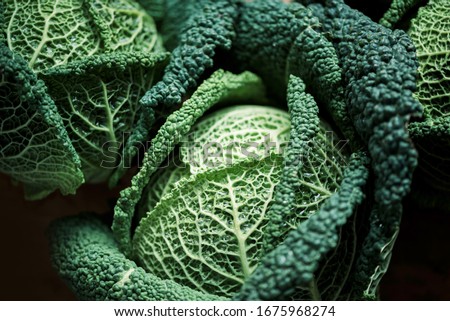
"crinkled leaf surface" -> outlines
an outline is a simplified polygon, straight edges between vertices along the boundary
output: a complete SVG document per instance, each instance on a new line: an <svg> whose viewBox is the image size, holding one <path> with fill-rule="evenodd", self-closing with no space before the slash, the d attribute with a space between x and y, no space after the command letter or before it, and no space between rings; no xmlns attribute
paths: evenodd
<svg viewBox="0 0 450 321"><path fill-rule="evenodd" d="M162 300L166 301L199 300L224 300L225 298L199 292L178 284L170 280L164 280L146 272L134 262L130 260L120 251L108 226L100 221L99 215L85 214L61 218L52 223L48 231L50 242L50 251L53 265L70 288L82 300L145 300L149 301Z"/></svg>
<svg viewBox="0 0 450 321"><path fill-rule="evenodd" d="M106 50L111 52L122 51L148 51L160 46L155 24L151 16L134 0L88 0L88 10L91 15L98 30Z"/></svg>
<svg viewBox="0 0 450 321"><path fill-rule="evenodd" d="M35 74L29 69L26 62L19 56L12 52L0 42L0 171L10 175L13 179L24 183L26 199L41 199L56 190L60 190L62 194L73 194L79 185L83 183L83 175L80 169L80 161L74 149L53 101L48 94L44 83L36 78Z"/></svg>
<svg viewBox="0 0 450 321"><path fill-rule="evenodd" d="M336 124L355 149L359 149L361 142L353 127L345 103L341 66L332 42L327 39L324 32L321 32L321 25L318 18L314 16L312 11L298 3L275 0L257 0L244 2L236 27L236 38L233 43L232 52L239 67L257 73L268 84L268 91L283 100L286 87L291 74L301 77L309 91L320 104L324 105L328 110Z"/></svg>
<svg viewBox="0 0 450 321"><path fill-rule="evenodd" d="M288 141L290 128L289 116L283 111L269 107L254 105L236 105L238 106L224 108L205 118L191 129L192 134L187 135L180 143L180 151L181 161L174 161L168 160L168 163L163 163L160 170L154 174L145 191L140 210L141 216L152 209L160 199L174 187L182 177L187 177L191 174L195 174L219 167L228 166L249 157L260 159L268 156L272 153L281 153ZM255 113L259 114L255 118Z"/></svg>
<svg viewBox="0 0 450 321"><path fill-rule="evenodd" d="M285 218L285 223L295 229L299 222L305 220L319 209L323 201L335 193L339 188L343 175L343 170L347 164L348 160L348 152L345 148L345 142L341 141L338 137L326 123L320 121L316 134L308 144L304 153L301 157L302 164L297 175L298 180L295 186L296 201L291 206L292 213L286 213Z"/></svg>
<svg viewBox="0 0 450 321"><path fill-rule="evenodd" d="M411 27L408 32L415 45L419 62L417 88L416 96L424 107L424 114L425 118L443 117L450 117L450 93L449 89L450 83L450 22L448 18L450 13L450 9L448 1L442 0L430 0L426 6L420 9L416 18L412 20Z"/></svg>
<svg viewBox="0 0 450 321"><path fill-rule="evenodd" d="M44 0L27 1L5 0L3 2L7 45L10 49L22 55L34 71L38 72L76 60L97 54L111 51L152 50L157 43L157 33L153 20L135 1L127 0L59 0L54 1Z"/></svg>
<svg viewBox="0 0 450 321"><path fill-rule="evenodd" d="M341 0L302 0L320 20L325 34L335 46L342 68L347 109L357 132L366 143L369 151L375 176L374 200L377 204L378 218L371 220L369 233L364 242L358 260L355 276L359 286L353 286L357 297L375 298L378 284L389 258L383 251L386 244L391 244L397 232L397 220L391 220L392 213L399 213L402 209L401 200L409 193L414 169L417 165L418 154L411 142L407 129L411 116L421 116L422 108L413 95L416 88L417 59L414 45L406 33L400 30L390 30L374 22L358 11L350 8Z"/></svg>
<svg viewBox="0 0 450 321"><path fill-rule="evenodd" d="M47 82L52 98L57 100L58 111L62 114L70 135L82 160L84 173L88 182L105 181L114 169L114 176L110 180L110 185L115 185L126 169L135 155L140 143L146 139L153 120L151 109L140 110L138 101L159 77L154 75L157 66L161 66L162 56L150 56L150 51L162 51L153 19L140 5L130 0L99 0L13 1L3 1L4 26L7 44L11 50L23 56L33 70Z"/></svg>
<svg viewBox="0 0 450 321"><path fill-rule="evenodd" d="M264 215L270 205L274 188L280 177L282 159L279 157L274 159L268 158L262 161L244 162L224 169L212 170L193 176L185 182L180 182L180 187L167 194L147 217L141 221L133 240L133 253L140 265L150 272L164 279L170 279L200 291L228 297L237 292L245 280L256 268L261 253L262 229L264 222Z"/></svg>
<svg viewBox="0 0 450 321"><path fill-rule="evenodd" d="M258 106L236 106L220 110L205 119L192 129L193 144L181 152L184 163L190 170L191 175L179 168L165 170L178 172L174 174L164 174L155 182L162 198L140 223L133 240L133 253L139 263L147 270L162 278L168 278L204 292L229 297L235 294L256 267L263 253L263 234L267 219L266 215L272 203L275 187L279 183L283 168L283 160L280 149L275 148L267 155L257 153L270 150L269 141L275 146L287 143L290 127L288 114L277 109ZM317 122L315 146L303 154L305 165L299 178L293 206L285 206L286 214L290 220L284 222L282 236L315 213L323 201L335 192L342 178L341 167L345 165L345 159L333 145L333 140L326 137L327 127ZM214 141L214 150L209 152L218 162L212 164L205 161L204 146ZM254 155L243 154L241 146L253 145ZM221 148L230 145L237 148L230 154L230 149ZM192 158L186 157L188 151L192 152ZM263 139L272 134L272 140ZM152 192L153 199L158 194ZM296 215L288 214L292 210ZM164 183L171 185L163 187ZM148 190L153 191L153 185Z"/></svg>
<svg viewBox="0 0 450 321"><path fill-rule="evenodd" d="M138 203L152 175L180 141L190 130L194 124L203 114L208 109L224 100L233 99L251 100L257 97L264 96L264 87L260 79L252 73L247 72L237 75L219 70L211 75L182 106L181 108L170 115L157 133L145 155L139 173L134 176L130 187L122 190L116 206L112 228L121 250L128 254L130 250L131 240L131 223Z"/></svg>
<svg viewBox="0 0 450 321"><path fill-rule="evenodd" d="M172 58L166 69L162 80L158 83L142 98L141 103L146 107L154 109L164 109L170 112L187 96L189 90L196 89L199 80L207 68L211 68L214 63L213 59L218 49L229 50L235 35L235 21L238 15L237 0L168 0L166 4L168 8L162 28L165 35L166 26L173 38L167 46L171 50Z"/></svg>
<svg viewBox="0 0 450 321"><path fill-rule="evenodd" d="M192 128L191 134L181 144L181 161L188 165L191 173L195 174L219 167L228 166L235 164L244 159L249 158L261 159L267 157L272 153L280 154L288 141L290 128L289 115L284 111L269 107L250 105L239 105L222 109L208 117Z"/></svg>
<svg viewBox="0 0 450 321"><path fill-rule="evenodd" d="M165 164L163 163L158 171L153 174L146 188L144 189L143 194L138 206L138 219L145 217L147 213L151 212L159 201L167 194L177 187L179 182L184 180L181 178L186 178L190 176L189 167L182 163L177 166L178 163Z"/></svg>
<svg viewBox="0 0 450 321"><path fill-rule="evenodd" d="M131 167L128 161L122 162L124 144L139 143L129 141L129 136L132 131L136 131L137 121L142 111L139 104L139 100L146 91L151 87L158 76L169 55L161 53L136 52L138 53L119 53L99 55L94 56L62 66L56 67L44 72L42 76L49 87L49 92L56 103L73 144L81 159L83 172L87 182L98 182L106 180L119 165ZM147 128L141 128L144 133L153 124L145 124Z"/></svg>
<svg viewBox="0 0 450 321"><path fill-rule="evenodd" d="M450 190L450 168L450 49L450 22L448 18L450 9L448 1L442 0L430 0L428 4L420 9L416 18L412 20L409 34L417 49L419 64L416 96L424 108L424 119L420 122L411 123L409 129L414 140L420 152L419 168L423 180L440 190Z"/></svg>
<svg viewBox="0 0 450 321"><path fill-rule="evenodd" d="M251 300L262 299L318 299L333 300L340 296L345 285L355 257L355 240L354 217L342 228L348 217L356 212L355 204L361 201L347 197L345 190L349 191L348 183L352 184L352 189L358 190L360 182L347 178L347 183L341 182L344 176L342 168L346 168L347 176L358 175L347 168L348 159L341 143L327 126L319 121L317 105L310 94L305 93L305 85L299 77L291 76L288 85L288 104L291 121L289 144L284 154L284 165L280 181L275 190L273 203L266 216L268 222L264 229L263 249L265 254L261 265L257 270L256 275L250 277L240 292L235 298ZM350 162L361 161L360 157L356 156ZM283 246L294 240L299 243ZM329 169L324 173L323 168ZM317 223L323 219L324 223Z"/></svg>
<svg viewBox="0 0 450 321"><path fill-rule="evenodd" d="M409 11L413 8L420 4L424 4L428 0L393 0L390 7L383 16L379 23L384 26L390 28L394 28Z"/></svg>
<svg viewBox="0 0 450 321"><path fill-rule="evenodd" d="M364 196L362 189L367 183L368 173L367 165L368 159L362 153L353 155L346 169L338 192L326 200L320 210L303 223L289 233L284 241L275 249L264 256L256 270L247 280L239 293L233 298L239 300L285 300L293 297L308 298L315 300L325 299L335 299L335 295L340 293L340 282L345 281L345 273L348 269L347 263L343 268L340 264L334 265L344 269L331 275L325 275L323 280L319 265L321 258L325 258L325 264L330 255L336 257L331 251L341 244L346 245L346 242L339 243L341 235L340 229L354 213L357 207L361 203ZM319 289L319 285L325 280L325 286ZM340 275L342 271L344 275Z"/></svg>

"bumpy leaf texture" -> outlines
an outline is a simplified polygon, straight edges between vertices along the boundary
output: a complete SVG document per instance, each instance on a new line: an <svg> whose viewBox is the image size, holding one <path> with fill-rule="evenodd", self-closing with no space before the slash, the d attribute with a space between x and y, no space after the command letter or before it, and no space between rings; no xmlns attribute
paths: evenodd
<svg viewBox="0 0 450 321"><path fill-rule="evenodd" d="M185 97L188 89L195 88L199 79L207 69L213 66L213 57L217 49L229 49L235 36L234 24L238 14L236 0L168 0L167 5L167 14L163 23L163 35L165 29L173 36L173 40L168 42L168 48L172 49L172 58L166 69L162 80L157 84L142 98L141 102L145 107L155 109L170 108L180 104Z"/></svg>
<svg viewBox="0 0 450 321"><path fill-rule="evenodd" d="M163 196L177 186L180 180L184 177L203 172L209 169L231 165L235 162L251 157L256 159L266 157L273 152L280 152L284 148L289 136L289 123L284 112L273 108L267 108L260 105L239 105L214 112L215 117L208 117L202 120L201 125L194 125L190 134L183 138L179 146L181 160L176 157L162 164L160 170L152 176L139 205L139 216L144 217L147 212L151 211ZM253 116L257 111L265 113L257 118ZM250 124L254 130L249 130ZM220 116L226 113L226 117Z"/></svg>
<svg viewBox="0 0 450 321"><path fill-rule="evenodd" d="M367 183L368 171L366 165L368 159L361 155L354 155L347 167L339 191L325 201L321 209L302 224L295 230L289 233L284 242L273 251L264 256L258 267L244 285L241 292L234 298L240 300L281 300L296 296L298 291L303 291L302 298L307 297L314 300L327 299L328 290L333 294L328 298L332 299L342 290L343 284L334 284L334 281L343 282L339 279L327 279L322 288L317 287L322 281L321 277L330 278L330 276L317 273L320 259L338 246L340 235L339 229L345 224L356 208L361 203L364 196L361 188ZM348 269L348 265L344 265L344 269ZM337 274L343 271L333 271ZM338 289L333 289L336 285Z"/></svg>
<svg viewBox="0 0 450 321"><path fill-rule="evenodd" d="M48 231L51 248L52 264L79 299L86 300L171 300L177 301L184 300L225 300L225 298L199 292L178 284L170 280L163 280L145 271L134 262L126 258L120 250L108 226L101 221L95 214L84 214L78 216L62 218L52 223Z"/></svg>
<svg viewBox="0 0 450 321"><path fill-rule="evenodd" d="M56 190L60 190L62 194L73 194L79 185L84 182L83 175L80 168L80 161L66 131L61 118L53 101L48 94L47 89L43 81L38 80L35 74L28 68L27 63L22 57L13 53L0 39L0 171L9 175L15 180L23 182L26 199L41 199Z"/></svg>
<svg viewBox="0 0 450 321"><path fill-rule="evenodd" d="M146 91L154 84L167 60L169 54L159 53L135 52L137 53L119 53L98 55L44 71L41 77L48 85L50 94L55 101L73 144L82 161L82 167L86 181L94 183L107 180L122 160L121 148L127 148L126 144L138 145L141 141L129 141L129 135L136 128L141 111L139 100ZM151 127L152 122L144 123L140 130L145 132ZM124 168L132 167L128 159L122 162Z"/></svg>
<svg viewBox="0 0 450 321"><path fill-rule="evenodd" d="M419 9L417 17L411 21L411 26L408 32L416 47L419 61L418 78L417 83L418 89L416 96L424 108L424 115L422 120L412 123L409 127L410 133L420 153L419 164L420 179L426 183L427 189L431 186L433 191L422 189L425 194L421 199L431 203L427 205L436 205L447 208L447 198L444 193L449 191L450 185L450 88L450 25L448 18L450 8L447 1L432 0L425 6Z"/></svg>
<svg viewBox="0 0 450 321"><path fill-rule="evenodd" d="M133 240L133 252L137 262L148 271L165 279L171 279L200 291L228 297L236 293L248 277L252 274L263 254L263 243L268 210L272 205L275 188L279 183L283 168L283 157L270 157L281 152L275 147L266 153L265 136L274 136L269 142L278 145L285 143L290 126L287 114L274 109L256 106L237 106L220 110L201 122L192 129L195 143L192 147L193 157L187 158L182 145L182 159L192 175L184 176L170 187L155 206L140 223ZM297 108L293 110L296 119L309 127L294 127L294 134L303 133L293 138L293 143L304 138L303 145L310 145L297 155L305 163L299 176L290 176L296 180L292 204L278 203L284 215L282 226L277 226L280 232L276 241L281 242L289 231L305 221L319 209L320 205L338 189L347 159L331 144L333 136L326 132L326 126L320 126L317 106L312 103L309 118ZM202 161L202 155L194 151L201 151L210 142L225 148L208 150L217 162L212 164ZM253 156L243 154L241 148L246 144L259 145L263 149L252 148ZM284 170L285 177L292 173L290 161L298 161L290 158ZM303 88L292 88L292 94L298 98L296 94ZM307 102L295 100L294 106L302 106ZM341 270L335 267L331 275L337 275ZM237 148L228 149L232 141ZM324 284L324 288L333 288L328 284Z"/></svg>
<svg viewBox="0 0 450 321"><path fill-rule="evenodd" d="M284 144L288 140L290 124L284 112L277 109L264 107L260 105L239 105L234 107L229 107L215 112L213 117L209 116L203 119L200 127L198 124L194 125L190 133L180 142L179 151L180 155L169 159L160 166L160 170L153 174L144 192L139 205L139 217L143 217L154 208L161 198L177 187L182 179L210 169L231 165L235 162L251 157L257 159L269 156L269 153L279 153L283 150ZM255 111L266 112L258 118L254 117ZM257 130L249 131L250 123ZM226 117L220 116L226 113Z"/></svg>
<svg viewBox="0 0 450 321"><path fill-rule="evenodd" d="M163 29L168 25L176 37L174 48L167 42L168 48L172 49L170 62L166 68L162 79L146 93L140 102L144 109L137 128L141 128L151 121L151 110L155 111L157 115L167 116L186 98L188 90L196 87L198 81L208 67L213 67L213 57L217 49L229 49L235 34L233 25L237 16L236 0L221 0L217 1L207 0L196 0L190 1L171 0L166 2L167 12L163 22ZM138 130L131 134L125 154L135 155L136 147L133 142L144 141L145 133ZM110 184L114 185L123 173L117 170L117 175L112 176Z"/></svg>
<svg viewBox="0 0 450 321"><path fill-rule="evenodd" d="M153 209L140 223L133 240L133 252L137 262L147 270L164 279L171 279L203 292L229 297L238 291L247 278L252 274L262 256L264 228L267 222L266 215L272 203L275 187L279 182L283 167L283 160L279 146L286 144L290 127L288 113L276 109L259 106L236 106L219 110L198 124L190 131L195 140L192 146L181 145L183 166L189 167L187 173L171 185ZM309 125L314 128L315 145L299 156L307 163L299 177L296 193L292 203L296 215L289 216L290 207L284 204L285 220L281 228L283 236L317 211L321 204L338 189L346 159L332 144L332 135L327 135L325 126L320 126L316 112L316 120Z"/></svg>
<svg viewBox="0 0 450 321"><path fill-rule="evenodd" d="M270 197L264 197L254 189L267 189L274 192L275 182L266 178L280 178L284 172L281 157L237 161L238 166L220 167L193 175L183 176L184 182L173 186L142 222L136 233L135 246L143 255L154 256L157 262L149 268L151 272L145 273L118 251L118 244L113 241L106 227L93 218L79 217L60 220L51 229L52 254L54 265L76 293L82 298L95 299L107 299L196 300L203 299L212 300L225 298L201 293L218 290L228 296L236 292L243 281L230 274L234 270L245 271L240 263L247 262L248 269L244 288L236 297L240 299L280 299L293 297L310 298L336 298L347 280L348 272L354 258L354 246L347 241L354 238L352 229L346 237L340 228L354 212L363 197L362 188L366 183L367 176L366 157L355 154L346 169L338 192L325 201L323 209L308 218L299 216L301 230L295 229L287 236L285 243L263 259L264 264L251 273L255 267L255 256L261 248L262 230L261 213L257 212L254 205L259 202L267 210ZM312 118L308 119L295 115L299 129L307 128L298 122L318 124L317 106L310 100L297 100L293 97L305 98L303 83L298 77L290 90L295 106L291 106L291 111L305 111L310 105ZM217 92L210 92L211 86L219 88L217 81L226 75L238 81L242 89L242 77L220 72L215 74L184 104L180 112L185 112L205 99L204 95L216 97ZM132 190L142 189L135 183L143 183L150 178L141 170L122 202L132 200L126 196L134 196ZM226 213L227 205L233 204L229 199L235 199L242 206L240 216L236 211L235 224L229 222L232 215ZM219 203L207 202L206 192L226 201L222 208ZM189 287L180 286L192 271ZM298 203L303 205L303 195L297 190ZM317 188L312 182L303 186L313 190ZM299 131L294 131L291 141L298 139ZM199 204L203 204L200 212L191 209ZM201 219L192 221L192 215L203 215ZM321 130L312 130L310 136L319 135ZM160 267L163 277L153 275ZM238 231L242 233L238 243L236 237ZM251 196L243 197L245 188ZM155 162L148 156L147 160L150 165ZM289 205L285 205L286 213L292 209ZM221 211L208 212L214 207ZM181 272L174 273L177 267L181 267ZM205 192L194 197L199 190ZM146 238L154 240L147 244ZM243 247L238 251L239 241ZM203 202L198 196L205 197ZM249 242L243 242L247 236ZM306 284L306 289L299 288ZM247 260L241 260L247 255Z"/></svg>
<svg viewBox="0 0 450 321"><path fill-rule="evenodd" d="M4 26L8 47L15 52L23 56L33 70L37 73L49 68L59 66L80 59L106 52L153 50L158 40L154 23L151 17L144 12L133 0L117 0L113 1L105 0L67 0L47 1L43 0L27 1L3 0L3 4L5 21Z"/></svg>
<svg viewBox="0 0 450 321"><path fill-rule="evenodd" d="M425 4L428 0L393 0L389 9L385 13L379 22L382 25L389 28L393 28L397 26L402 19L414 8L421 4Z"/></svg>
<svg viewBox="0 0 450 321"><path fill-rule="evenodd" d="M313 93L318 102L324 104L341 131L354 148L358 148L360 144L359 138L354 129L345 106L342 78L342 73L335 50L331 42L321 33L319 20L305 7L297 3L287 4L277 0L256 0L243 3L236 28L236 38L233 44L232 51L238 66L245 70L250 70L261 76L268 86L269 93L284 100L286 88L290 74L297 75L305 81L308 91Z"/></svg>
<svg viewBox="0 0 450 321"><path fill-rule="evenodd" d="M170 279L202 292L229 297L238 291L247 278L252 274L258 263L260 255L265 213L270 205L274 189L279 180L282 157L259 160L236 162L234 166L220 167L193 176L189 179L178 182L179 186L163 197L152 211L140 223L133 240L133 256L138 264L148 271L164 279Z"/></svg>
<svg viewBox="0 0 450 321"><path fill-rule="evenodd" d="M376 201L382 204L397 202L408 192L412 174L417 161L417 154L410 142L405 127L410 117L421 113L421 105L412 97L416 87L415 82L417 65L414 46L408 36L400 30L391 31L375 23L357 11L352 9L339 0L327 0L325 1L311 1L325 4L314 3L309 6L323 23L323 29L334 44L343 68L347 106L351 117L359 134L368 143L377 180Z"/></svg>
<svg viewBox="0 0 450 321"><path fill-rule="evenodd" d="M328 126L323 122L319 121L318 114L319 110L312 96L305 93L305 83L292 75L287 97L289 110L291 117L291 127L289 144L285 151L283 172L280 182L277 186L274 197L274 202L267 215L269 222L264 231L264 251L268 252L277 246L285 237L287 232L286 225L297 226L300 217L307 218L319 209L321 202L333 194L337 189L342 179L342 169L347 160L345 146ZM298 202L298 195L302 195L302 201Z"/></svg>
<svg viewBox="0 0 450 321"><path fill-rule="evenodd" d="M363 248L363 254L359 260L358 277L362 289L368 285L363 291L365 296L369 298L375 297L378 283L383 273L376 273L381 265L386 265L390 256L383 253L383 244L391 244L397 232L402 208L401 200L409 192L413 173L417 163L417 153L411 143L406 127L411 116L419 116L422 111L421 105L414 97L417 64L414 46L406 33L400 30L392 31L375 23L359 12L350 8L340 0L325 0L321 1L304 1L322 23L323 29L334 44L342 66L345 86L345 93L348 111L358 133L368 145L376 180L374 195L377 207L374 212L373 223L377 221L379 225L373 224Z"/></svg>
<svg viewBox="0 0 450 321"><path fill-rule="evenodd" d="M76 150L80 155L86 181L97 182L107 180L114 169L115 173L110 182L114 186L123 174L136 153L138 143L144 141L151 126L152 114L150 110L140 109L139 98L152 86L154 77L158 78L158 66L164 65L164 59L159 55L152 56L150 52L162 50L153 19L135 1L125 0L110 1L102 0L79 1L73 0L43 1L9 1L3 1L5 39L10 49L24 57L28 64L49 85L51 97L57 101L58 111L62 114ZM110 152L104 149L111 148L115 152Z"/></svg>
<svg viewBox="0 0 450 321"><path fill-rule="evenodd" d="M260 159L268 157L273 153L280 154L288 141L290 129L290 124L288 114L281 110L269 107L254 105L238 105L231 107L224 108L207 117L193 127L190 133L182 141L180 147L181 160L188 168L189 172L193 175L220 167L232 166L247 158Z"/></svg>
<svg viewBox="0 0 450 321"><path fill-rule="evenodd" d="M151 144L144 157L139 173L133 178L131 187L127 188L123 190L115 208L114 222L112 228L121 248L125 253L129 254L131 237L131 223L138 203L143 193L144 188L147 186L151 176L172 151L182 138L186 136L197 119L202 116L205 111L217 104L232 97L245 100L249 99L251 100L259 96L264 96L264 88L259 78L251 73L247 72L237 75L231 73L218 70L202 84L198 88L192 96L188 100L184 102L181 108L170 115L152 140Z"/></svg>
<svg viewBox="0 0 450 321"><path fill-rule="evenodd" d="M265 254L255 272L248 278L241 291L235 298L241 300L267 300L295 298L308 299L336 299L340 294L345 284L354 260L355 248L350 239L354 237L354 229L347 235L343 235L341 228L355 212L363 197L362 188L366 183L368 175L366 156L354 154L342 175L341 170L344 166L335 158L340 156L333 144L334 153L330 153L331 149L323 148L323 141L320 137L318 122L318 109L311 96L304 92L305 86L301 79L293 76L290 80L288 90L288 101L291 114L292 128L289 146L285 155L285 161L281 182L277 187L273 205L268 214L268 223L264 230L266 241L266 251L273 250ZM314 159L314 154L321 154L320 149L328 151L327 155L319 157L321 164L333 172L317 175L321 171L320 166L312 167L308 166L309 159ZM301 192L309 189L317 191L317 187L333 189L326 196L322 194L317 198L305 199ZM318 200L324 201L320 208L307 216L302 206ZM286 233L286 224L282 224L282 215L286 219L292 218L297 215L297 221L291 232ZM283 240L279 234L286 236L283 242L273 249L273 240ZM311 150L308 145L316 137L320 138ZM304 184L308 177L313 177L310 183ZM330 176L337 180L331 183ZM341 164L338 169L333 165ZM325 181L318 182L325 177ZM291 205L298 204L297 208ZM267 248L267 243L272 246Z"/></svg>

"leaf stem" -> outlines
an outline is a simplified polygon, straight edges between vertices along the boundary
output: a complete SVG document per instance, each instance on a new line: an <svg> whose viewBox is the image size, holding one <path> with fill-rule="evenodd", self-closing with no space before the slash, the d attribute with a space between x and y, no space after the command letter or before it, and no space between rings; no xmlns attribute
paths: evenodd
<svg viewBox="0 0 450 321"><path fill-rule="evenodd" d="M311 297L313 301L321 301L321 296L319 290L317 286L317 283L315 278L313 278L310 282L308 287L311 294Z"/></svg>

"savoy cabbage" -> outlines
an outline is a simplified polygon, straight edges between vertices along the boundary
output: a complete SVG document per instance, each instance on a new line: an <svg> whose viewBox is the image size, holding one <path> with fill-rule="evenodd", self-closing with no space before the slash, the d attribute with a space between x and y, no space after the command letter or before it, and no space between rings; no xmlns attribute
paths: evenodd
<svg viewBox="0 0 450 321"><path fill-rule="evenodd" d="M191 133L195 138L195 145L189 148L181 143L181 163L175 168L164 168L157 181L148 187L153 199L159 196L154 207L140 223L133 239L133 255L142 267L162 278L174 280L205 292L229 297L236 293L245 281L254 271L263 252L263 241L264 227L267 223L266 217L282 175L283 163L279 147L288 142L290 123L288 114L273 108L254 106L236 106L220 110L194 126ZM296 198L291 206L295 214L288 221L285 217L285 234L317 211L324 200L331 196L339 187L346 158L333 144L338 142L322 123L309 155L303 155L304 165L296 192ZM154 189L164 191L155 196ZM170 180L164 179L164 175L172 175ZM174 175L174 171L182 172Z"/></svg>
<svg viewBox="0 0 450 321"><path fill-rule="evenodd" d="M0 1L0 143L0 170L23 184L28 198L39 199L58 189L64 194L73 193L84 182L106 182L115 187L129 166L136 166L132 180L121 191L105 222L91 212L54 221L49 231L52 264L80 299L179 300L298 300L377 299L379 284L387 269L399 231L404 198L419 178L444 193L447 187L447 86L448 41L434 30L437 22L443 30L448 26L438 13L444 6L444 0L430 0L410 22L406 17L423 1L396 0L379 24L339 0L153 0L101 0L15 1ZM402 31L391 26L407 26ZM412 176L419 162L418 175Z"/></svg>
<svg viewBox="0 0 450 321"><path fill-rule="evenodd" d="M195 121L207 109L229 100L250 101L264 94L260 79L251 73L236 75L217 70L160 128L144 158L143 166L132 181L132 186L122 191L116 208L113 229L117 243L105 242L112 237L98 226L98 221L91 216L69 218L54 223L51 234L52 251L55 265L74 291L82 298L89 299L229 299L272 299L276 298L333 299L357 296L348 291L357 252L354 215L364 196L362 189L368 179L367 158L358 152L349 158L348 153L327 125L319 120L317 106L299 78L291 78L289 89L289 113L270 107L240 105L213 113L192 127ZM273 136L277 146L288 142L284 149L270 149L268 154L258 153L258 147L251 149L255 157L242 157L229 151L238 151L254 142L264 143L266 135ZM95 274L104 264L113 265L116 272L112 275L101 273L102 286L93 291L90 284L82 281L76 271ZM174 149L174 143L180 143L181 162L158 170L159 166ZM209 151L218 163L208 163L198 149L207 142L213 128L214 143ZM273 286L271 272L280 270L288 280L286 289L282 283ZM132 219L139 206L141 215L136 232L132 233ZM90 229L89 242L77 243L77 238ZM173 289L159 293L154 290L164 286ZM299 251L287 256L285 251L292 247ZM220 142L226 146L221 154L216 151ZM278 220L279 213L286 213L283 223ZM286 203L286 197L294 197L293 203ZM191 142L189 132L199 139ZM235 137L246 137L235 144ZM266 231L273 237L266 241ZM283 240L287 248L278 246ZM88 264L85 260L86 256L92 258ZM125 259L124 253L134 261Z"/></svg>

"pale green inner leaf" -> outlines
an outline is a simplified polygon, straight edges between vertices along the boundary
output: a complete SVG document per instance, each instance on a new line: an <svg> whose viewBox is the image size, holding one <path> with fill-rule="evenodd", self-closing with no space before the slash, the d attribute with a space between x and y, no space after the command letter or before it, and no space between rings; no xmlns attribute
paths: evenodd
<svg viewBox="0 0 450 321"><path fill-rule="evenodd" d="M181 159L185 164L189 164L190 172L195 174L219 167L226 166L231 166L247 158L261 159L269 156L273 153L281 154L289 139L290 123L289 116L286 112L270 107L247 105L240 105L234 107L223 109L206 118L193 128L191 132L181 144Z"/></svg>
<svg viewBox="0 0 450 321"><path fill-rule="evenodd" d="M51 95L55 101L73 144L81 159L83 172L87 182L100 182L106 180L116 168L122 157L121 150L129 135L133 130L140 112L139 100L148 89L153 85L155 68L141 65L139 61L132 62L123 70L108 67L108 60L105 56L104 62L92 70L76 76L73 72L60 75L51 75L45 78ZM130 166L129 161L125 161L124 166ZM109 58L114 60L114 55Z"/></svg>
<svg viewBox="0 0 450 321"><path fill-rule="evenodd" d="M440 117L446 117L450 116L450 21L450 7L447 0L432 0L424 7L420 9L416 18L412 20L409 34L415 45L419 62L418 77L417 85L418 89L416 93L418 99L424 107L424 113L427 118Z"/></svg>
<svg viewBox="0 0 450 321"><path fill-rule="evenodd" d="M131 0L27 0L23 1L15 0L3 0L7 44L10 49L23 56L33 70L38 72L96 54L119 50L121 51L152 50L157 44L157 33L153 20L138 4Z"/></svg>
<svg viewBox="0 0 450 321"><path fill-rule="evenodd" d="M147 187L144 198L147 202L140 214L147 209L148 213L140 222L133 240L133 256L146 270L163 278L168 278L204 292L229 297L236 293L258 264L262 254L262 235L266 220L265 215L271 205L275 187L280 180L284 161L279 153L273 152L266 157L236 157L230 162L216 166L207 167L200 162L173 165L160 170ZM303 159L304 165L299 176L299 189L296 195L296 204L286 208L295 212L294 219L286 222L286 233L313 214L320 207L321 203L338 189L342 176L342 169L347 161L337 138L323 122L314 141L310 142L311 149ZM254 140L261 143L267 133L273 133L280 143L289 139L289 119L287 113L273 108L261 107L238 106L222 110L206 118L194 128L194 154L200 161L202 154L195 152L210 139L225 143L236 140L242 143ZM320 284L325 282L319 274L317 279ZM193 160L185 157L184 162ZM220 122L223 126L213 126Z"/></svg>
<svg viewBox="0 0 450 321"><path fill-rule="evenodd" d="M264 216L272 198L274 188L280 177L282 160L279 156L275 161L276 167L269 158L264 161L246 163L241 165L200 174L182 183L180 188L175 189L141 222L134 239L134 252L142 266L156 275L163 276L207 293L213 293L229 296L238 291L243 282L256 268L261 247Z"/></svg>

